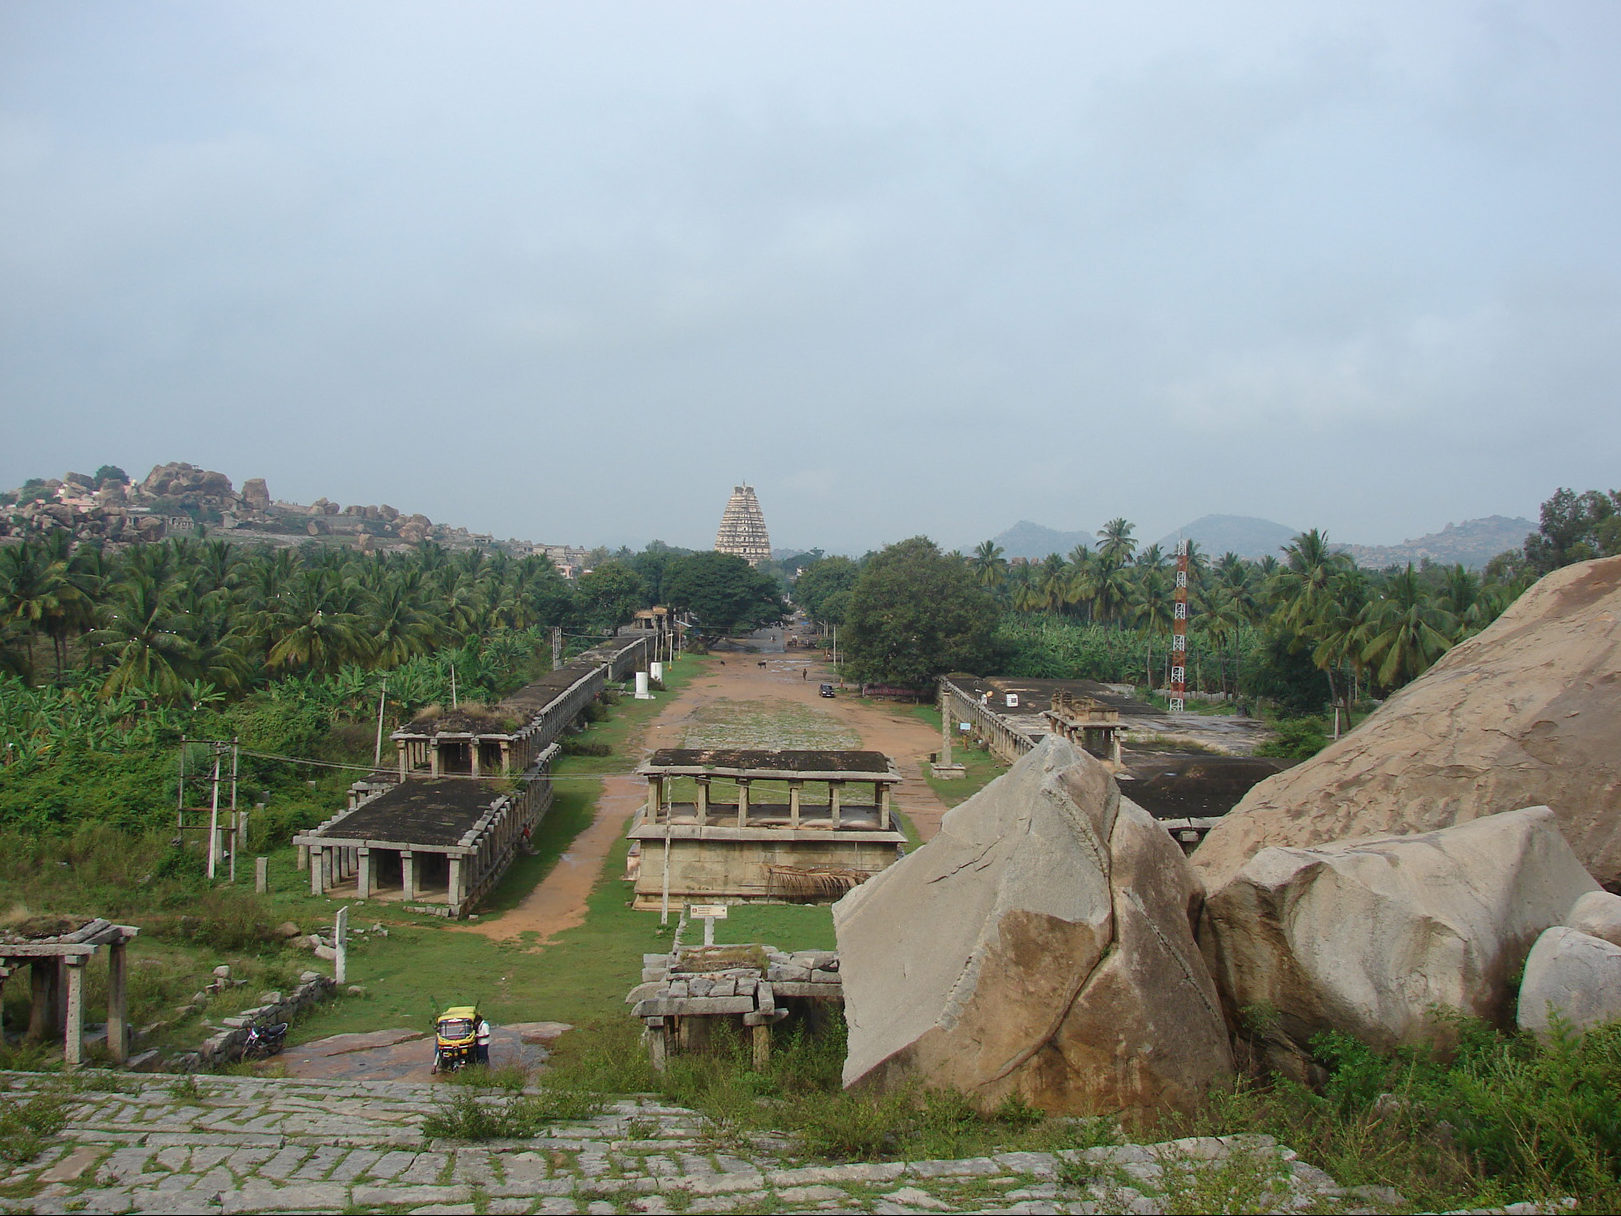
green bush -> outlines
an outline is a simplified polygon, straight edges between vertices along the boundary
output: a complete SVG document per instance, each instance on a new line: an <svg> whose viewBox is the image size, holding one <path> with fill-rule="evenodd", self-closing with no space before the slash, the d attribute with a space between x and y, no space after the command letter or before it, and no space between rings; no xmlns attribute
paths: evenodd
<svg viewBox="0 0 1621 1216"><path fill-rule="evenodd" d="M1313 717L1281 718L1275 726L1276 737L1261 744L1255 750L1255 755L1299 759L1306 759L1316 754L1329 744L1322 719Z"/></svg>

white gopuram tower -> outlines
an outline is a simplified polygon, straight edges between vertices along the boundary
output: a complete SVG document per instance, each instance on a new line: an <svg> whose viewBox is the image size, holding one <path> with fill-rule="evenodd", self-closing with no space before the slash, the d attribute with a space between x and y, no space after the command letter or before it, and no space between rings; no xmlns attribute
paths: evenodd
<svg viewBox="0 0 1621 1216"><path fill-rule="evenodd" d="M717 551L741 556L754 567L771 558L769 537L764 517L753 487L745 484L735 487L724 511L714 546Z"/></svg>

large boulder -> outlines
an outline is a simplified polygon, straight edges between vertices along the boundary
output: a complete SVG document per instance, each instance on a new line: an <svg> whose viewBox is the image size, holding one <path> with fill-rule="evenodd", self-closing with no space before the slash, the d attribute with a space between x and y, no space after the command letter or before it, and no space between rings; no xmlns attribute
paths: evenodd
<svg viewBox="0 0 1621 1216"><path fill-rule="evenodd" d="M262 478L251 478L243 483L241 495L247 506L255 510L264 511L269 509L271 502L266 480Z"/></svg>
<svg viewBox="0 0 1621 1216"><path fill-rule="evenodd" d="M1053 1112L1141 1115L1164 1108L1190 1109L1212 1084L1232 1075L1232 1057L1215 990L1193 940L1190 922L1198 901L1197 885L1180 849L1161 826L1123 797L1104 765L1063 739L1049 738L995 782L947 815L937 838L845 896L834 908L849 1037L844 1083L882 1087L916 1080L930 1087L955 1087L986 1108L1013 1094Z"/></svg>
<svg viewBox="0 0 1621 1216"><path fill-rule="evenodd" d="M1527 958L1517 1006L1517 1024L1545 1043L1551 1039L1556 1020L1576 1032L1621 1019L1621 947L1571 927L1552 927L1539 937Z"/></svg>
<svg viewBox="0 0 1621 1216"><path fill-rule="evenodd" d="M1621 704L1621 556L1582 563L1551 573L1527 591L1493 625L1457 646L1348 735L1310 760L1256 785L1203 841L1192 859L1208 889L1220 887L1266 846L1303 846L1373 834L1423 832L1529 805L1550 806L1576 855L1602 884L1621 878Z"/></svg>
<svg viewBox="0 0 1621 1216"><path fill-rule="evenodd" d="M1551 810L1536 806L1420 835L1371 837L1310 848L1265 848L1225 885L1207 894L1199 940L1230 1015L1260 1039L1272 1065L1298 1075L1312 1037L1322 1031L1341 1030L1379 1048L1448 1041L1448 1028L1432 1016L1437 1009L1454 1010L1506 1025L1514 992L1511 981L1540 933L1562 922L1582 894L1599 889L1563 838Z"/></svg>

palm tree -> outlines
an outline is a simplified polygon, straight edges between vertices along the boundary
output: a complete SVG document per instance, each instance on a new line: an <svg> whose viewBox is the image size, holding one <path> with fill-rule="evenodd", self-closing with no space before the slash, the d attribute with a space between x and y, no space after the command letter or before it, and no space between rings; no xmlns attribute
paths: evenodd
<svg viewBox="0 0 1621 1216"><path fill-rule="evenodd" d="M1001 587L1007 581L1008 565L1003 548L992 540L986 540L976 546L970 562L976 581L982 586L993 590Z"/></svg>
<svg viewBox="0 0 1621 1216"><path fill-rule="evenodd" d="M1449 636L1456 626L1456 620L1444 610L1430 603L1410 562L1404 571L1392 579L1382 600L1370 607L1370 635L1362 651L1362 659L1373 666L1374 676L1384 688L1397 688L1420 675L1451 646Z"/></svg>
<svg viewBox="0 0 1621 1216"><path fill-rule="evenodd" d="M120 584L105 612L103 626L89 634L90 642L110 659L110 668L101 688L102 699L112 699L122 694L139 692L164 701L182 695L186 682L198 674L198 651L193 641L182 633L183 619L176 609L172 592L143 571L135 573Z"/></svg>
<svg viewBox="0 0 1621 1216"><path fill-rule="evenodd" d="M1136 541L1130 536L1135 526L1122 517L1117 517L1107 522L1096 534L1101 542L1098 553L1104 561L1118 566L1130 561L1136 549Z"/></svg>

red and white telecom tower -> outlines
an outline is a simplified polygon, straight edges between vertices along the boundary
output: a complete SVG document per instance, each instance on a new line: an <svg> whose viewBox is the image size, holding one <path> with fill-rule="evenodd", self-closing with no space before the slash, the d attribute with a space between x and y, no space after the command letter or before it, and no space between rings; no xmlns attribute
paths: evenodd
<svg viewBox="0 0 1621 1216"><path fill-rule="evenodd" d="M1172 713L1185 711L1188 602L1188 541L1183 539L1178 542L1173 611L1173 625L1169 709Z"/></svg>

